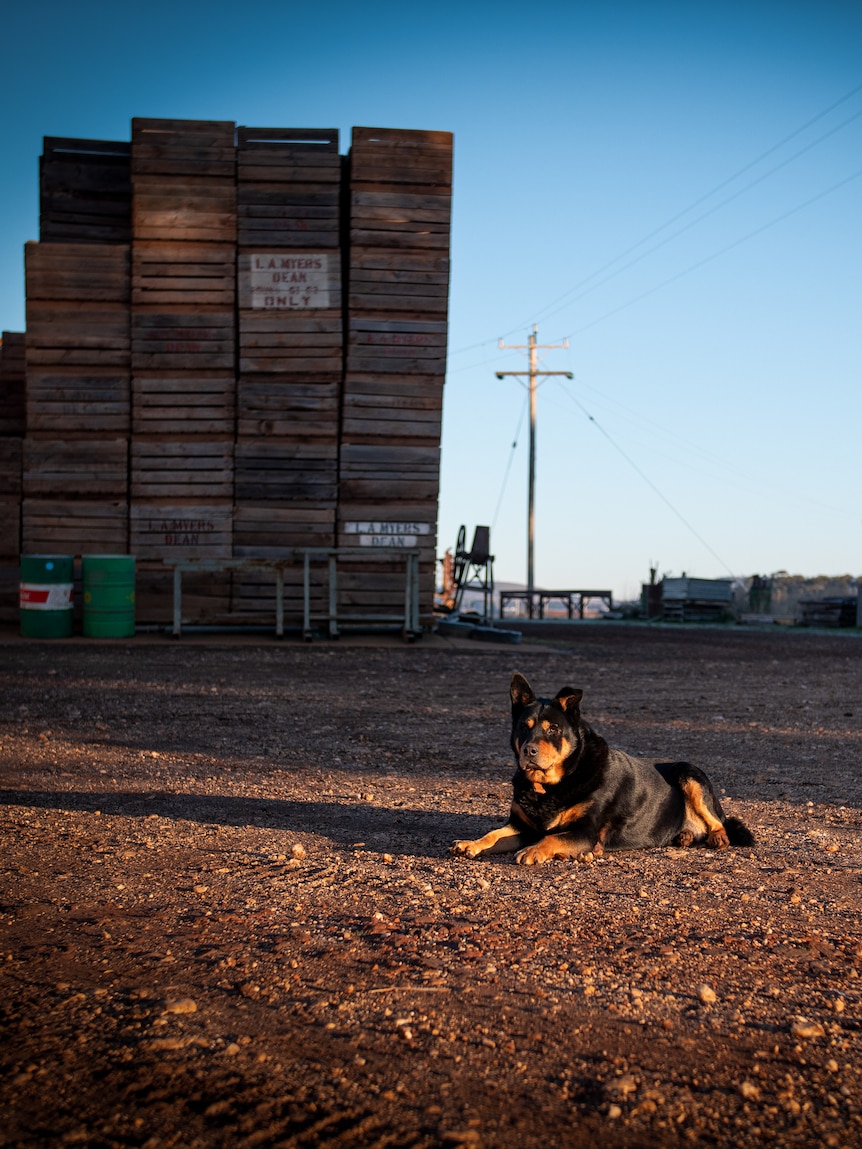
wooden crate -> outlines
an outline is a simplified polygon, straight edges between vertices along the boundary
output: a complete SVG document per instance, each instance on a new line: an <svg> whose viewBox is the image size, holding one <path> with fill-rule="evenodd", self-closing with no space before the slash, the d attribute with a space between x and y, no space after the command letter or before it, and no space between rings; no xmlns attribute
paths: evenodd
<svg viewBox="0 0 862 1149"><path fill-rule="evenodd" d="M234 449L233 441L222 438L211 439L203 436L191 436L169 439L134 436L131 443L130 460L130 491L132 499L148 501L175 498L232 499L234 487L233 463Z"/></svg>
<svg viewBox="0 0 862 1149"><path fill-rule="evenodd" d="M38 498L25 498L22 507L22 553L54 553L80 555L86 553L123 554L128 552L128 502L124 499L94 499L86 500Z"/></svg>
<svg viewBox="0 0 862 1149"><path fill-rule="evenodd" d="M409 314L429 318L446 316L448 307L449 281L449 262L448 253L396 249L362 248L351 247L350 254L348 305L351 313L404 315Z"/></svg>
<svg viewBox="0 0 862 1149"><path fill-rule="evenodd" d="M111 244L128 244L131 233L130 143L125 142L45 137L40 164L40 237L44 242Z"/></svg>
<svg viewBox="0 0 862 1149"><path fill-rule="evenodd" d="M56 301L110 303L128 305L130 286L130 248L128 244L60 243L34 242L25 243L25 264L26 292L28 301Z"/></svg>
<svg viewBox="0 0 862 1149"><path fill-rule="evenodd" d="M341 375L343 360L342 320L339 312L326 312L322 317L265 311L265 312L240 312L239 342L239 368L242 375L251 375L265 373L311 375Z"/></svg>
<svg viewBox="0 0 862 1149"><path fill-rule="evenodd" d="M27 337L26 344L26 358L28 370L37 367L74 366L103 368L110 367L128 369L130 352L129 319L128 307L121 303L32 300L28 298L26 306Z"/></svg>
<svg viewBox="0 0 862 1149"><path fill-rule="evenodd" d="M22 488L22 458L23 452L22 439L15 437L0 438L0 497L6 498L14 496L20 499Z"/></svg>
<svg viewBox="0 0 862 1149"><path fill-rule="evenodd" d="M237 133L237 182L238 242L241 247L338 248L340 241L340 193L342 161L338 151L339 138L337 129L279 129L239 127Z"/></svg>
<svg viewBox="0 0 862 1149"><path fill-rule="evenodd" d="M233 557L287 558L297 547L331 547L335 545L336 502L332 499L304 503L296 499L282 505L274 503L251 504L245 503L236 506L234 518Z"/></svg>
<svg viewBox="0 0 862 1149"><path fill-rule="evenodd" d="M450 241L451 215L451 196L447 190L442 194L414 193L373 190L366 190L363 185L356 182L351 192L350 207L350 246L370 248L407 248L421 250L438 249L448 253Z"/></svg>
<svg viewBox="0 0 862 1149"><path fill-rule="evenodd" d="M203 177L135 174L133 178L133 235L135 242L150 241L229 243L235 242L236 228L236 198L235 185L232 178L217 180L212 177Z"/></svg>
<svg viewBox="0 0 862 1149"><path fill-rule="evenodd" d="M234 122L146 118L133 118L132 123L132 139L131 152L133 177L144 175L198 176L235 180L236 157L235 148L236 127Z"/></svg>
<svg viewBox="0 0 862 1149"><path fill-rule="evenodd" d="M225 309L177 309L170 311L152 311L133 308L131 320L132 326L131 342L132 370L137 376L154 370L165 371L186 369L191 371L208 370L234 371L235 366L235 332L233 312Z"/></svg>
<svg viewBox="0 0 862 1149"><path fill-rule="evenodd" d="M23 492L25 499L36 497L50 497L66 499L84 499L103 498L109 501L126 498L128 489L128 441L124 439L98 440L72 439L33 439L28 437L23 442Z"/></svg>
<svg viewBox="0 0 862 1149"><path fill-rule="evenodd" d="M137 373L132 379L132 435L219 435L227 439L233 439L236 411L236 385L233 373L198 371Z"/></svg>
<svg viewBox="0 0 862 1149"><path fill-rule="evenodd" d="M25 394L26 376L25 333L3 331L0 335L0 436L23 436L25 429Z"/></svg>
<svg viewBox="0 0 862 1149"><path fill-rule="evenodd" d="M399 188L405 192L414 187L420 193L430 187L442 189L447 195L452 183L452 160L453 138L449 132L359 127L353 127L350 154L350 176L352 185L363 184L377 186L381 191Z"/></svg>
<svg viewBox="0 0 862 1149"><path fill-rule="evenodd" d="M395 442L431 446L439 444L441 433L443 386L443 376L350 374L345 379L342 398L342 437L349 443L383 444Z"/></svg>
<svg viewBox="0 0 862 1149"><path fill-rule="evenodd" d="M369 317L352 313L349 320L346 356L348 372L432 375L444 375L446 366L447 324L445 319L422 320Z"/></svg>
<svg viewBox="0 0 862 1149"><path fill-rule="evenodd" d="M239 441L266 438L295 439L321 441L335 446L338 438L340 385L337 377L253 375L240 377L237 386L237 436Z"/></svg>
<svg viewBox="0 0 862 1149"><path fill-rule="evenodd" d="M235 127L232 122L134 119L132 125L131 167L132 175L132 233L136 243L144 241L197 242L236 244L236 176Z"/></svg>
<svg viewBox="0 0 862 1149"><path fill-rule="evenodd" d="M222 308L234 307L236 291L236 253L233 244L189 240L185 238L181 241L136 239L133 249L131 285L131 304L163 308L179 304Z"/></svg>
<svg viewBox="0 0 862 1149"><path fill-rule="evenodd" d="M261 504L269 501L282 502L295 500L329 503L337 498L338 478L337 448L335 444L281 440L256 439L246 442L237 442L235 465L235 495L237 504Z"/></svg>
<svg viewBox="0 0 862 1149"><path fill-rule="evenodd" d="M197 501L173 499L161 501L132 500L129 511L129 549L141 562L158 565L173 560L192 558L226 559L232 557L233 515L231 501L225 500Z"/></svg>
<svg viewBox="0 0 862 1149"><path fill-rule="evenodd" d="M16 551L14 562L0 561L0 622L9 624L18 622L20 615L19 607L20 569ZM0 509L0 516L2 516L2 509Z"/></svg>
<svg viewBox="0 0 862 1149"><path fill-rule="evenodd" d="M0 494L0 560L7 562L11 560L17 562L20 553L21 517L21 494L15 495Z"/></svg>
<svg viewBox="0 0 862 1149"><path fill-rule="evenodd" d="M27 418L28 438L56 438L73 436L77 438L105 438L128 433L130 422L130 377L127 369L72 367L52 367L32 366L27 378Z"/></svg>
<svg viewBox="0 0 862 1149"><path fill-rule="evenodd" d="M436 502L439 488L439 447L396 444L384 445L346 442L342 440L340 451L339 480L339 497L344 503L377 500L384 504L391 504L395 500Z"/></svg>

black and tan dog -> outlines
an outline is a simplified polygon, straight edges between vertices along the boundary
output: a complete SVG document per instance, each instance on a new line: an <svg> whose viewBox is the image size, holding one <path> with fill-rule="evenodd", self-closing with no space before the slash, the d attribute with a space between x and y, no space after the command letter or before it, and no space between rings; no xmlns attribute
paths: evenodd
<svg viewBox="0 0 862 1149"><path fill-rule="evenodd" d="M515 862L532 866L554 859L589 859L608 850L640 849L672 845L686 846L702 842L715 849L754 845L753 835L739 819L725 817L708 777L689 763L645 760L611 747L580 717L582 690L563 687L553 699L538 698L525 677L516 673L511 683L512 719L511 743L517 761L509 822L474 841L455 841L452 851L473 858L483 854L515 852Z"/></svg>

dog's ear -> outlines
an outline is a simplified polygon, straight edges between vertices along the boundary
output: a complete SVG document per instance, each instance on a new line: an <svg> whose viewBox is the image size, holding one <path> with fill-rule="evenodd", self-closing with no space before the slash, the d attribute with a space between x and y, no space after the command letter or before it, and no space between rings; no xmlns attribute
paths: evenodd
<svg viewBox="0 0 862 1149"><path fill-rule="evenodd" d="M510 695L513 709L525 707L530 705L536 701L536 695L529 683L524 676L516 672L513 676L510 688Z"/></svg>
<svg viewBox="0 0 862 1149"><path fill-rule="evenodd" d="M566 714L576 713L583 696L583 690L569 687L564 687L556 695L554 701Z"/></svg>

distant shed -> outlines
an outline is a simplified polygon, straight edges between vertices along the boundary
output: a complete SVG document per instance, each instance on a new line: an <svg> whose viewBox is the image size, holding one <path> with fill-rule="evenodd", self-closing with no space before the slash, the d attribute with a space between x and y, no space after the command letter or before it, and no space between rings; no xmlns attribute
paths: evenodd
<svg viewBox="0 0 862 1149"><path fill-rule="evenodd" d="M661 583L662 616L665 620L680 622L712 622L723 621L730 616L733 599L732 581L728 580L714 580L680 577L676 578L664 578Z"/></svg>

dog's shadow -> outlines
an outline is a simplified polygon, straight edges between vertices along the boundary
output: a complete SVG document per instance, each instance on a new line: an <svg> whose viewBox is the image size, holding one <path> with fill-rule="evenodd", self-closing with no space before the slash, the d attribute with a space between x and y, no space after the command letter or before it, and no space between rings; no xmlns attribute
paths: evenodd
<svg viewBox="0 0 862 1149"><path fill-rule="evenodd" d="M162 791L135 792L119 791L33 791L0 789L0 806L33 808L56 812L67 811L145 819L156 817L216 826L262 828L290 834L312 834L322 836L341 846L361 844L380 853L416 854L444 854L454 838L476 838L504 820L505 811L501 808L499 817L375 805L372 801L304 801L202 794L179 794Z"/></svg>

